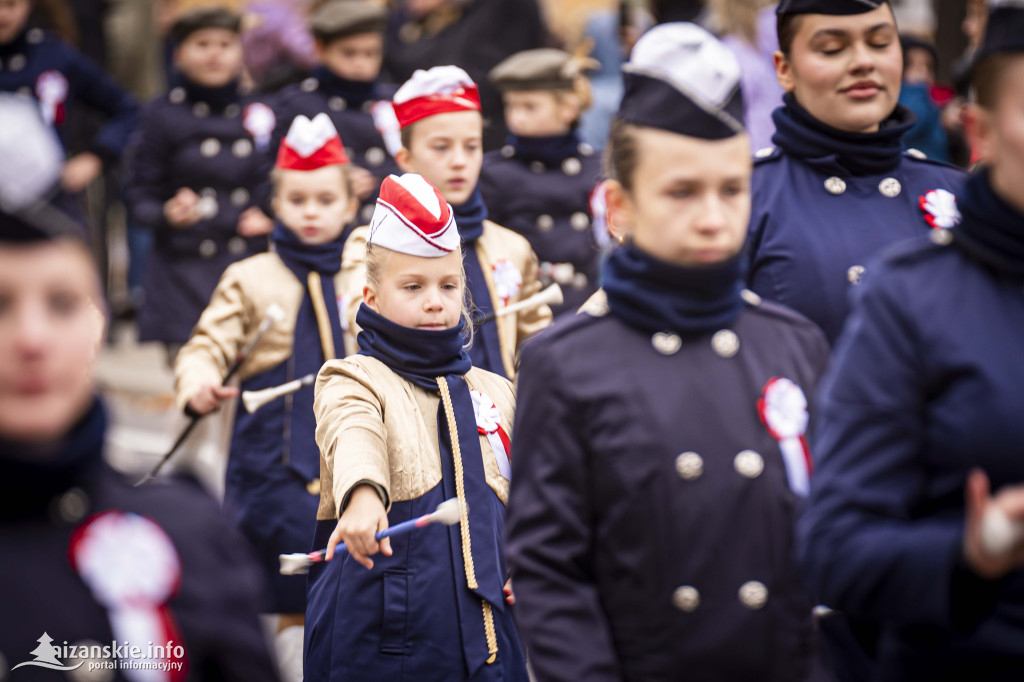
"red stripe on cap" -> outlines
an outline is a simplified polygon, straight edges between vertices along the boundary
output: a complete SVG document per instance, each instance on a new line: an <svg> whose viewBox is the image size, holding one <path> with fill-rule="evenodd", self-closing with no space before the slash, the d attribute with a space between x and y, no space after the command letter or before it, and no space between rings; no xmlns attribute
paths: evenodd
<svg viewBox="0 0 1024 682"><path fill-rule="evenodd" d="M449 93L428 95L414 98L406 102L393 104L400 127L404 128L422 119L439 114L466 111L481 111L479 91L476 85L469 87L464 87Z"/></svg>

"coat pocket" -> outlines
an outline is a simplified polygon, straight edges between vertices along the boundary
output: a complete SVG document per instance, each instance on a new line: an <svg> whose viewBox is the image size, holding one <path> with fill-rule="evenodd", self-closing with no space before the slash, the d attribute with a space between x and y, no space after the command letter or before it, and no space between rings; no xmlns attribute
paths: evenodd
<svg viewBox="0 0 1024 682"><path fill-rule="evenodd" d="M407 647L406 634L408 614L408 599L409 573L403 570L385 571L383 578L383 613L380 644L380 652L388 654L407 654Z"/></svg>

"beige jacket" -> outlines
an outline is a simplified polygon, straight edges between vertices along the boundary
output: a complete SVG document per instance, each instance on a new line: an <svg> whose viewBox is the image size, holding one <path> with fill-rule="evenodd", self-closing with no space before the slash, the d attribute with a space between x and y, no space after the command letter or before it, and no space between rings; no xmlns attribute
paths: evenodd
<svg viewBox="0 0 1024 682"><path fill-rule="evenodd" d="M317 520L330 520L339 518L355 485L365 480L375 484L384 492L388 509L392 502L412 500L432 490L442 479L437 416L439 397L402 378L378 360L367 356L354 355L326 363L319 373L315 387L316 440L321 452L321 495ZM511 383L504 378L473 367L465 377L471 389L480 391L492 401L499 410L502 427L511 439L515 400ZM480 445L487 482L503 503L507 503L509 482L501 473L488 439L481 434Z"/></svg>
<svg viewBox="0 0 1024 682"><path fill-rule="evenodd" d="M491 297L494 310L498 308L492 269L498 261L505 260L515 266L522 278L522 284L517 294L509 299L509 304L528 298L541 290L537 260L528 241L513 231L486 220L483 231L475 246ZM363 226L353 231L346 241L342 261L342 288L345 310L346 352L351 354L357 351L356 337L359 330L355 322L356 313L362 301L365 284L365 260L368 226ZM523 341L550 324L552 317L550 307L544 305L532 310L500 317L496 320L503 363L507 377L514 379L517 351Z"/></svg>
<svg viewBox="0 0 1024 682"><path fill-rule="evenodd" d="M264 372L282 363L292 355L296 320L307 289L275 253L263 253L234 263L226 269L188 342L182 347L175 361L175 381L176 403L181 410L201 387L210 384L219 384L231 362L256 331L270 304L278 304L285 312L284 319L270 328L240 368L237 376L241 381ZM334 278L336 292L342 291L342 277L340 271Z"/></svg>

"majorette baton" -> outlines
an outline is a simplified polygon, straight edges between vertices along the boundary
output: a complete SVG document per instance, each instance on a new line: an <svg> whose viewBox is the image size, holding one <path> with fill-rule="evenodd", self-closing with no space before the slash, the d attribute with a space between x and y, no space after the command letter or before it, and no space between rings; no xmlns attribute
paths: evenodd
<svg viewBox="0 0 1024 682"><path fill-rule="evenodd" d="M276 304L271 304L267 309L264 317L252 338L245 345L239 352L228 369L221 383L225 385L231 380L256 346L262 339L272 326L284 320L285 316L284 310ZM161 459L149 474L135 485L138 487L153 480L165 464L184 442L204 415L192 415L189 423L176 440L170 449Z"/></svg>
<svg viewBox="0 0 1024 682"><path fill-rule="evenodd" d="M459 522L461 517L459 500L455 497L440 503L434 512L395 525L376 533L375 537L378 541L388 537L406 534L414 530L438 523L451 526ZM280 566L280 574L285 575L298 575L307 573L311 564L325 561L326 548L309 553L279 554ZM346 550L344 543L339 543L336 547L336 554Z"/></svg>

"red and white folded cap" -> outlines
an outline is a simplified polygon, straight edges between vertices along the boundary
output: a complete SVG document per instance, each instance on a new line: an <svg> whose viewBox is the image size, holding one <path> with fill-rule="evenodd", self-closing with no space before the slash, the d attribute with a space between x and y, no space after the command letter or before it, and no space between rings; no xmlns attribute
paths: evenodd
<svg viewBox="0 0 1024 682"><path fill-rule="evenodd" d="M350 163L340 137L327 113L319 113L312 120L302 115L296 116L279 148L275 166L279 169L288 170L309 171L332 165L344 165Z"/></svg>
<svg viewBox="0 0 1024 682"><path fill-rule="evenodd" d="M415 256L432 258L444 256L460 248L460 238L451 207L440 192L420 175L409 173L401 176L390 175L383 181L373 216L370 222L368 242L398 252Z"/></svg>
<svg viewBox="0 0 1024 682"><path fill-rule="evenodd" d="M396 93L393 98L393 108L402 129L422 119L439 114L466 111L481 111L481 107L478 87L464 70L455 65L433 67L428 70L417 70L413 75Z"/></svg>

